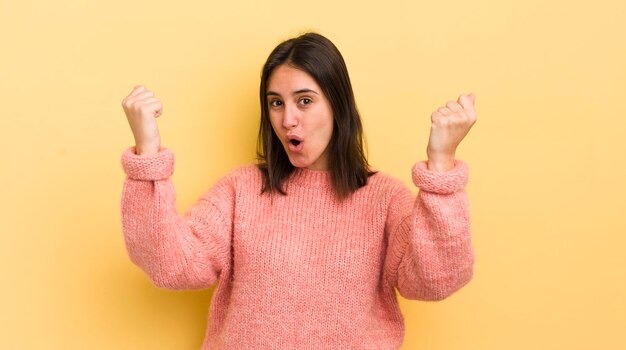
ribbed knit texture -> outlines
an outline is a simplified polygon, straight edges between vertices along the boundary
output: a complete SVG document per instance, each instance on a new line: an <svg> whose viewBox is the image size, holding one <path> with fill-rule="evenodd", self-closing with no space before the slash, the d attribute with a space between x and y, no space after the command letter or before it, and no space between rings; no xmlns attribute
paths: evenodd
<svg viewBox="0 0 626 350"><path fill-rule="evenodd" d="M261 194L262 174L254 165L242 166L223 177L181 216L175 208L175 189L170 179L174 166L174 155L168 148L152 156L137 156L132 147L122 154L122 166L127 175L122 194L122 220L125 242L131 260L145 272L156 286L176 290L205 289L217 283L209 310L208 326L201 350L216 349L293 349L400 349L404 336L404 324L395 291L407 299L439 300L447 297L466 284L472 277L474 257L470 236L468 200L464 189L467 183L468 169L464 162L456 159L454 169L444 173L428 172L425 162L416 163L412 170L414 184L421 188L416 198L402 182L380 172L369 178L368 183L342 202L334 198L329 172L298 168L284 186L287 196Z"/></svg>

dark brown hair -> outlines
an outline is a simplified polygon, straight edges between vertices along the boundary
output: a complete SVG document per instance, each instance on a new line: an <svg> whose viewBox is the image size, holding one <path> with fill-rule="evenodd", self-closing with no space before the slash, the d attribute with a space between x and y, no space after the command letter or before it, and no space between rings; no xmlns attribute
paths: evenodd
<svg viewBox="0 0 626 350"><path fill-rule="evenodd" d="M295 169L291 163L282 144L274 132L270 123L267 96L267 82L274 69L281 65L286 64L310 74L320 87L330 103L333 114L333 130L329 146L329 168L334 189L338 198L344 199L359 188L366 185L368 177L376 173L370 170L363 148L363 131L346 65L341 54L330 40L317 33L308 33L282 42L270 54L262 70L260 89L261 118L257 146L258 166L264 175L264 184L262 192L276 192L286 194L280 185Z"/></svg>

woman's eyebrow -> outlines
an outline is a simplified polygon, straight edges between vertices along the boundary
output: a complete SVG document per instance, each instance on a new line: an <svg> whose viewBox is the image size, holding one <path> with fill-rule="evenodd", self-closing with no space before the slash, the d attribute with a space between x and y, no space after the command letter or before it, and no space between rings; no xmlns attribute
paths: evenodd
<svg viewBox="0 0 626 350"><path fill-rule="evenodd" d="M317 92L311 89L305 88L306 89L301 89L294 92L293 95L304 93L309 93L307 92L313 93L319 95Z"/></svg>
<svg viewBox="0 0 626 350"><path fill-rule="evenodd" d="M295 95L303 93L313 93L317 95L319 95L318 92L317 92L311 89L305 88L304 89L300 89L296 91L293 92L292 95ZM270 90L266 92L266 96L282 96L278 93Z"/></svg>

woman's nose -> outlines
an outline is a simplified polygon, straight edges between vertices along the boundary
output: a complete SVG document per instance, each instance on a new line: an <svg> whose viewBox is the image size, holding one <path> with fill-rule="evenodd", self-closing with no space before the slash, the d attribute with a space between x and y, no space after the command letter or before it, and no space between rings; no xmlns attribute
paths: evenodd
<svg viewBox="0 0 626 350"><path fill-rule="evenodd" d="M283 120L283 126L288 129L290 129L294 128L298 125L299 121L299 112L297 108L291 107L287 105L286 107L285 105L285 112Z"/></svg>

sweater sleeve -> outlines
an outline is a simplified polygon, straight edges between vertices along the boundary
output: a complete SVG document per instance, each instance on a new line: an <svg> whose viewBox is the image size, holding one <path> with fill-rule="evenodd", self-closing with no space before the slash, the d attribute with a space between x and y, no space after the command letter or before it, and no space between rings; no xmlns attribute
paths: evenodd
<svg viewBox="0 0 626 350"><path fill-rule="evenodd" d="M473 273L474 254L470 236L469 205L465 189L468 178L468 166L463 162L456 159L454 169L441 173L429 171L426 162L420 162L414 165L412 171L413 183L420 188L416 199L407 186L400 186L392 196L389 206L386 226L388 241L384 267L385 280L399 291L400 295L408 299L423 300L442 300L457 291L471 280Z"/></svg>
<svg viewBox="0 0 626 350"><path fill-rule="evenodd" d="M175 189L170 179L174 166L174 154L168 149L162 148L157 154L144 156L135 155L134 146L125 150L122 155L122 166L127 176L124 183L121 202L122 227L127 251L132 262L141 268L157 287L178 290L202 289L210 287L219 276L221 271L230 265L231 226L234 197L234 180L230 177L224 177L181 216L175 206Z"/></svg>

